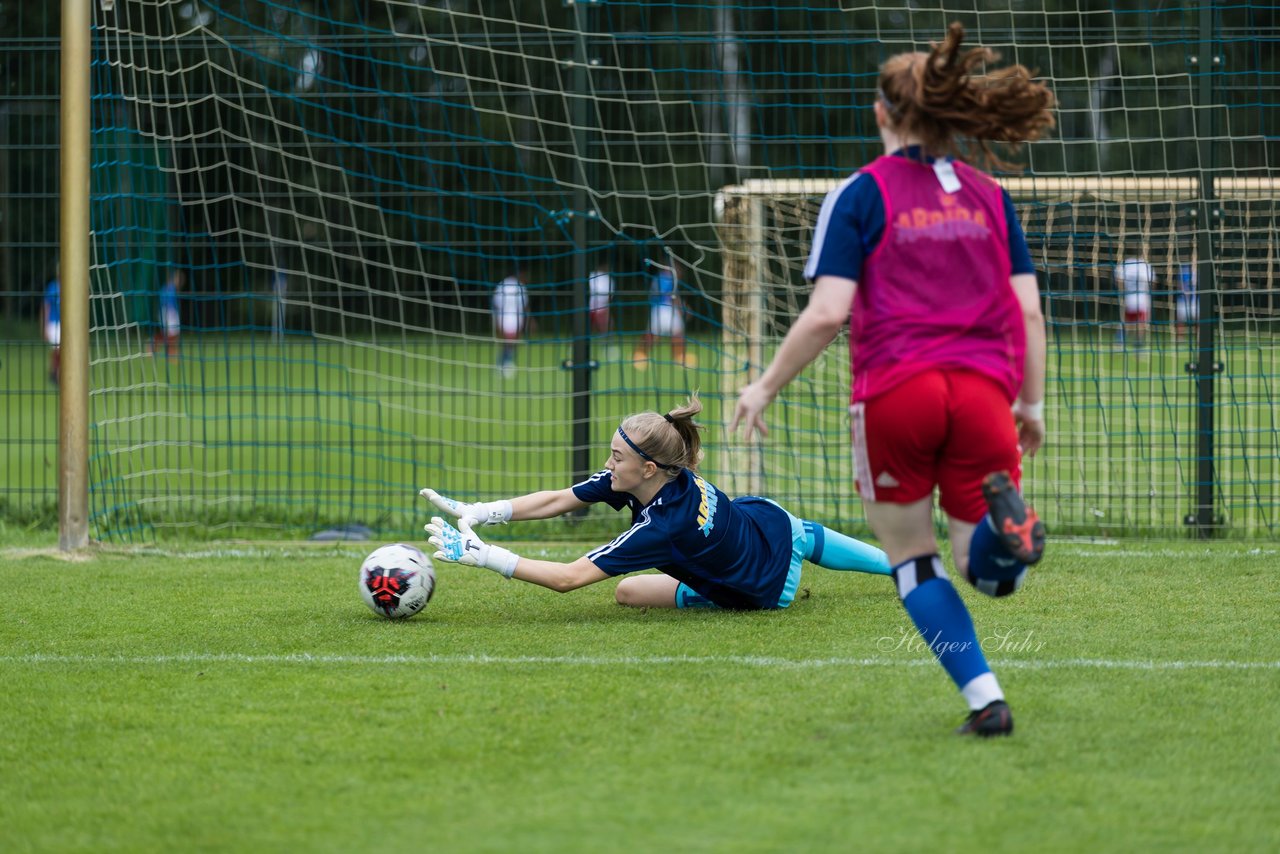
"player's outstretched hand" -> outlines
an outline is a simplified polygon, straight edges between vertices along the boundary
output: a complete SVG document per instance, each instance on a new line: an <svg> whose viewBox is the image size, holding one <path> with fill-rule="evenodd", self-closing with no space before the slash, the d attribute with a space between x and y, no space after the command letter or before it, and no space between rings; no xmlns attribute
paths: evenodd
<svg viewBox="0 0 1280 854"><path fill-rule="evenodd" d="M512 512L511 502L507 500L488 502L462 503L443 495L430 488L423 488L419 494L431 502L436 508L452 517L460 520L469 519L474 523L486 525L496 525L505 523L510 520Z"/></svg>
<svg viewBox="0 0 1280 854"><path fill-rule="evenodd" d="M739 425L743 425L743 440L750 440L753 431L758 432L761 437L768 436L768 429L762 414L775 397L756 382L744 388L740 393L733 417L728 427L728 431L731 435L737 431Z"/></svg>
<svg viewBox="0 0 1280 854"><path fill-rule="evenodd" d="M484 543L472 528L469 520L463 517L457 528L440 517L433 517L424 528L429 535L428 542L437 547L433 557L441 560L490 569L509 579L513 576L519 557L506 549Z"/></svg>
<svg viewBox="0 0 1280 854"><path fill-rule="evenodd" d="M432 517L431 521L424 527L429 536L429 542L438 548L433 556L437 559L473 566L479 566L483 557L487 556L488 546L477 536L467 537L458 529L440 517Z"/></svg>

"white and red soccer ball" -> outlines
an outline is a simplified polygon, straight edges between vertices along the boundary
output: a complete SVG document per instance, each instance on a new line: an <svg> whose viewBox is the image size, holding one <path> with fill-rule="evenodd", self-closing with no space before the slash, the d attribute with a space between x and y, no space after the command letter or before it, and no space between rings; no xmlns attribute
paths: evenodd
<svg viewBox="0 0 1280 854"><path fill-rule="evenodd" d="M411 545L396 543L382 546L370 553L361 566L359 584L361 597L372 611L389 619L401 619L410 617L422 610L430 601L435 590L436 578L431 561L422 551Z"/></svg>

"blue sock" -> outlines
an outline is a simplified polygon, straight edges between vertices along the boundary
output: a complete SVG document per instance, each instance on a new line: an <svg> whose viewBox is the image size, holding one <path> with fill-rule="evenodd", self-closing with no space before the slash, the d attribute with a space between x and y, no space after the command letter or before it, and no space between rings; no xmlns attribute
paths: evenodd
<svg viewBox="0 0 1280 854"><path fill-rule="evenodd" d="M808 520L802 520L806 541L806 559L824 568L841 571L854 571L888 575L892 573L886 554L878 548Z"/></svg>
<svg viewBox="0 0 1280 854"><path fill-rule="evenodd" d="M969 612L951 583L937 554L910 559L893 568L893 575L903 604L915 626L958 688L962 690L976 678L991 672L975 633Z"/></svg>
<svg viewBox="0 0 1280 854"><path fill-rule="evenodd" d="M1008 595L1021 586L1026 566L1009 552L1003 541L996 533L990 521L989 515L984 515L975 528L969 547L969 577L977 588L988 595L997 596Z"/></svg>

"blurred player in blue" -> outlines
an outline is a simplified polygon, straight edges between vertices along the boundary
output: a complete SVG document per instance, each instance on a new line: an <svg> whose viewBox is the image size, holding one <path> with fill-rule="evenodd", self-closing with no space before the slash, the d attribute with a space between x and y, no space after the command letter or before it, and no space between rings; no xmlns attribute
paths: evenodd
<svg viewBox="0 0 1280 854"><path fill-rule="evenodd" d="M696 362L692 353L687 353L683 305L679 292L684 268L673 258L669 266L655 266L656 271L651 278L650 289L650 319L648 328L633 356L633 366L640 371L647 370L651 351L657 338L664 337L670 340L672 360L686 367L696 367Z"/></svg>
<svg viewBox="0 0 1280 854"><path fill-rule="evenodd" d="M171 271L158 291L159 301L160 327L156 333L153 344L153 351L162 347L170 360L176 359L179 352L179 341L181 328L178 293L185 283L184 272L175 269Z"/></svg>
<svg viewBox="0 0 1280 854"><path fill-rule="evenodd" d="M60 283L58 267L55 267L54 275L45 286L42 307L42 328L45 340L50 345L49 378L52 383L58 385L60 376Z"/></svg>
<svg viewBox="0 0 1280 854"><path fill-rule="evenodd" d="M803 559L827 568L889 575L890 568L884 551L813 522L799 519L768 499L751 496L731 499L696 472L701 453L700 427L693 419L702 409L695 396L687 405L667 413L645 412L626 417L612 437L606 469L569 488L537 492L508 500L466 504L425 489L420 493L454 522L435 516L426 527L437 558L485 568L562 593L627 573L655 568L662 573L629 577L619 582L614 596L619 604L641 607L755 610L786 608L797 593ZM504 548L484 543L472 526L561 516L600 502L631 513L631 526L616 538L569 563L521 557Z"/></svg>

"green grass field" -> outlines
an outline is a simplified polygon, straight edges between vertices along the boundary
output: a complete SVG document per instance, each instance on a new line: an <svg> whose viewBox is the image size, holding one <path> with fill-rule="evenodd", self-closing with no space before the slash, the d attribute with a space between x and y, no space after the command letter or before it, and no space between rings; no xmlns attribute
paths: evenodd
<svg viewBox="0 0 1280 854"><path fill-rule="evenodd" d="M0 529L0 583L8 593L1 629L0 851L779 851L930 850L976 852L1082 850L1268 851L1280 847L1274 807L1280 800L1280 636L1273 630L1280 587L1275 546L1058 542L1019 595L996 601L962 590L1016 714L1017 732L1008 740L981 742L953 736L964 708L942 671L917 644L887 579L806 568L802 594L787 612L743 614L636 611L614 605L611 582L562 596L480 570L443 565L435 601L412 621L391 624L366 611L354 587L364 547L237 544L100 549L68 560L12 527ZM580 548L522 545L523 552L572 558Z"/></svg>
<svg viewBox="0 0 1280 854"><path fill-rule="evenodd" d="M423 485L470 497L518 494L569 483L573 475L573 373L562 368L569 343L540 339L520 347L518 376L508 382L494 371L495 344L488 340L390 337L346 342L300 338L279 346L263 336L186 335L182 360L153 357L125 336L95 338L91 476L94 536L125 543L204 536L297 537L339 522L369 524L390 537L410 537L420 524L413 497ZM1056 532L1181 536L1186 514L1194 510L1198 472L1196 385L1185 369L1189 346L1160 334L1142 353L1118 351L1109 331L1060 327L1050 351L1049 444L1027 468L1027 491ZM716 337L694 340L697 368L674 365L664 345L643 373L630 363L635 336L620 336L597 346L589 434L601 460L616 422L630 411L674 406L695 389L705 397L706 474L732 495L758 489L798 513L857 531L863 516L852 490L847 415L847 359L839 343L787 390L769 414L774 430L760 457L762 480L750 481L748 460L722 426L744 377L741 365L724 358ZM1215 505L1229 537L1274 537L1280 528L1280 429L1275 404L1280 345L1267 334L1222 339L1224 371L1219 379L1215 415ZM45 348L34 344L6 347L0 383L0 483L6 484L0 516L48 521L56 476L56 398L44 375ZM575 539L582 532L566 525L548 536ZM592 527L593 535L614 526L612 518Z"/></svg>

